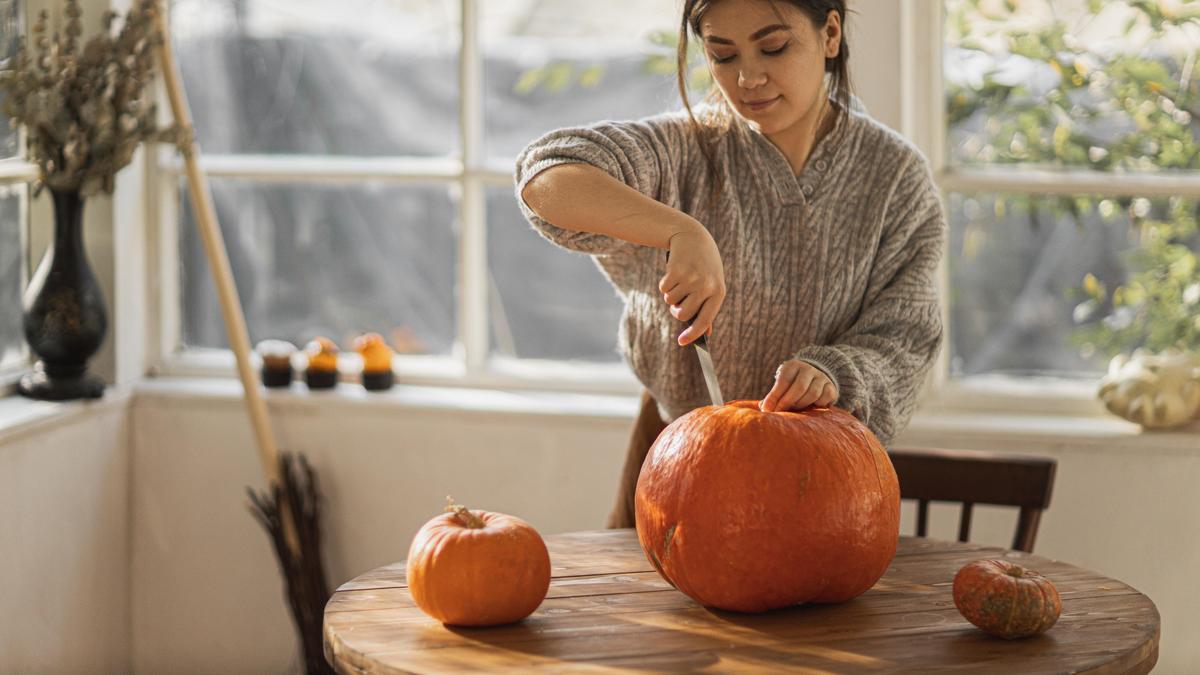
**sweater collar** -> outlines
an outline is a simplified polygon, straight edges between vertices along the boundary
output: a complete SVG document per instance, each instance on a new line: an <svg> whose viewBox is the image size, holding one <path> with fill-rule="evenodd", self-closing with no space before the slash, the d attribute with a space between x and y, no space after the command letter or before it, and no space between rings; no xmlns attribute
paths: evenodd
<svg viewBox="0 0 1200 675"><path fill-rule="evenodd" d="M814 201L819 194L823 180L832 168L834 155L842 140L849 116L840 114L835 117L834 127L814 146L799 176L794 174L785 154L763 134L743 120L738 122L759 150L766 164L772 183L781 202L785 205L802 205Z"/></svg>

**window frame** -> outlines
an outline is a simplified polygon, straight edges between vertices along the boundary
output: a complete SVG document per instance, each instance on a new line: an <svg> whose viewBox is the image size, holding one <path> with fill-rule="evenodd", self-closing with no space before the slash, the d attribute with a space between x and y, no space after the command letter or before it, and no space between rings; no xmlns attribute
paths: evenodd
<svg viewBox="0 0 1200 675"><path fill-rule="evenodd" d="M948 129L945 112L943 63L945 0L910 0L902 5L902 104L903 132L925 153L944 203L951 192L1012 192L1033 195L1067 195L1088 194L1103 197L1145 197L1182 196L1200 199L1200 171L1189 175L1112 174L1073 168L1058 170L1036 170L1007 167L956 167L948 164L945 145ZM987 412L1018 415L1109 415L1096 396L1097 382L1050 378L1008 377L992 375L950 378L948 335L950 331L949 303L943 302L943 318L948 338L926 392L924 409L931 412ZM939 274L941 297L949 298L949 255L944 256Z"/></svg>
<svg viewBox="0 0 1200 675"><path fill-rule="evenodd" d="M31 216L29 187L37 175L37 167L20 157L0 160L0 186L18 186L23 184L26 188L21 197L19 212L20 225L19 230L21 293L23 297L31 275L30 247L31 231ZM16 383L33 363L32 354L27 343L22 340L20 355L17 359L6 364L0 364L0 396L15 392ZM23 129L18 136L19 148L23 148L25 143Z"/></svg>
<svg viewBox="0 0 1200 675"><path fill-rule="evenodd" d="M32 259L32 230L45 224L31 206L32 196L29 190L39 174L37 165L29 162L26 156L26 129L20 126L17 135L17 153L15 157L0 159L0 185L9 186L24 184L26 189L21 198L20 212L21 284L20 291L23 297L33 270ZM22 341L20 358L8 364L0 364L0 398L16 393L16 385L21 377L33 364L32 354L27 343ZM31 19L46 6L46 0L22 0L22 8L20 28L28 44L28 28L32 23Z"/></svg>

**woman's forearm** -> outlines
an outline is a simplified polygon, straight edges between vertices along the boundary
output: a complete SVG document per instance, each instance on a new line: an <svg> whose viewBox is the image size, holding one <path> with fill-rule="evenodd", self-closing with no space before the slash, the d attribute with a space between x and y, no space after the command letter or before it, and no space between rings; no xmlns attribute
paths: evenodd
<svg viewBox="0 0 1200 675"><path fill-rule="evenodd" d="M646 196L612 177L603 171L587 164L560 164L541 172L527 183L521 194L522 199L541 218L560 228L607 235L637 244L665 249L669 249L671 237L679 233L703 227L698 221L684 213Z"/></svg>

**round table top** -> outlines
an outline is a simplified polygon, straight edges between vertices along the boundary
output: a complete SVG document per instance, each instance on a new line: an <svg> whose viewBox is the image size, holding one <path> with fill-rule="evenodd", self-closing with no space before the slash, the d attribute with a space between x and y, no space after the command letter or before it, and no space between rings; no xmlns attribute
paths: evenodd
<svg viewBox="0 0 1200 675"><path fill-rule="evenodd" d="M324 609L325 656L339 673L396 673L466 671L548 671L681 670L756 671L787 668L820 672L935 672L967 670L972 673L1148 673L1158 656L1159 614L1150 599L1124 583L1078 567L1029 554L971 544L904 537L886 574L873 588L855 600L840 605L805 605L753 615L707 609L674 589L646 561L633 530L605 530L546 536L553 568L548 597L534 614L517 624L487 628L446 627L417 609L406 587L403 562L379 568L340 586ZM988 636L969 624L955 609L951 592L953 576L966 563L984 558L1005 558L1039 571L1054 582L1062 599L1062 617L1047 633L1030 639L1008 641Z"/></svg>

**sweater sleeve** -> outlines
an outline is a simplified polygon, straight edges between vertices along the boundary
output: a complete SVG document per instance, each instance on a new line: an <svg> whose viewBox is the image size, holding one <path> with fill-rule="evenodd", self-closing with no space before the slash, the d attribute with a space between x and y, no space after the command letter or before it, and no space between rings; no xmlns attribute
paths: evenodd
<svg viewBox="0 0 1200 675"><path fill-rule="evenodd" d="M540 234L560 247L588 254L611 255L634 250L637 245L610 236L561 228L540 218L520 196L529 181L544 170L561 164L584 163L600 169L646 196L669 205L677 201L678 179L686 154L687 117L676 113L668 113L635 121L620 122L608 121L588 126L555 130L534 141L521 152L516 163L516 198L524 216Z"/></svg>
<svg viewBox="0 0 1200 675"><path fill-rule="evenodd" d="M886 446L906 427L915 408L926 377L936 359L944 335L937 286L937 271L946 243L946 221L938 194L923 159L918 158L893 190L861 313L850 327L827 344L803 347L795 356L828 373L838 389L838 404L863 421Z"/></svg>

